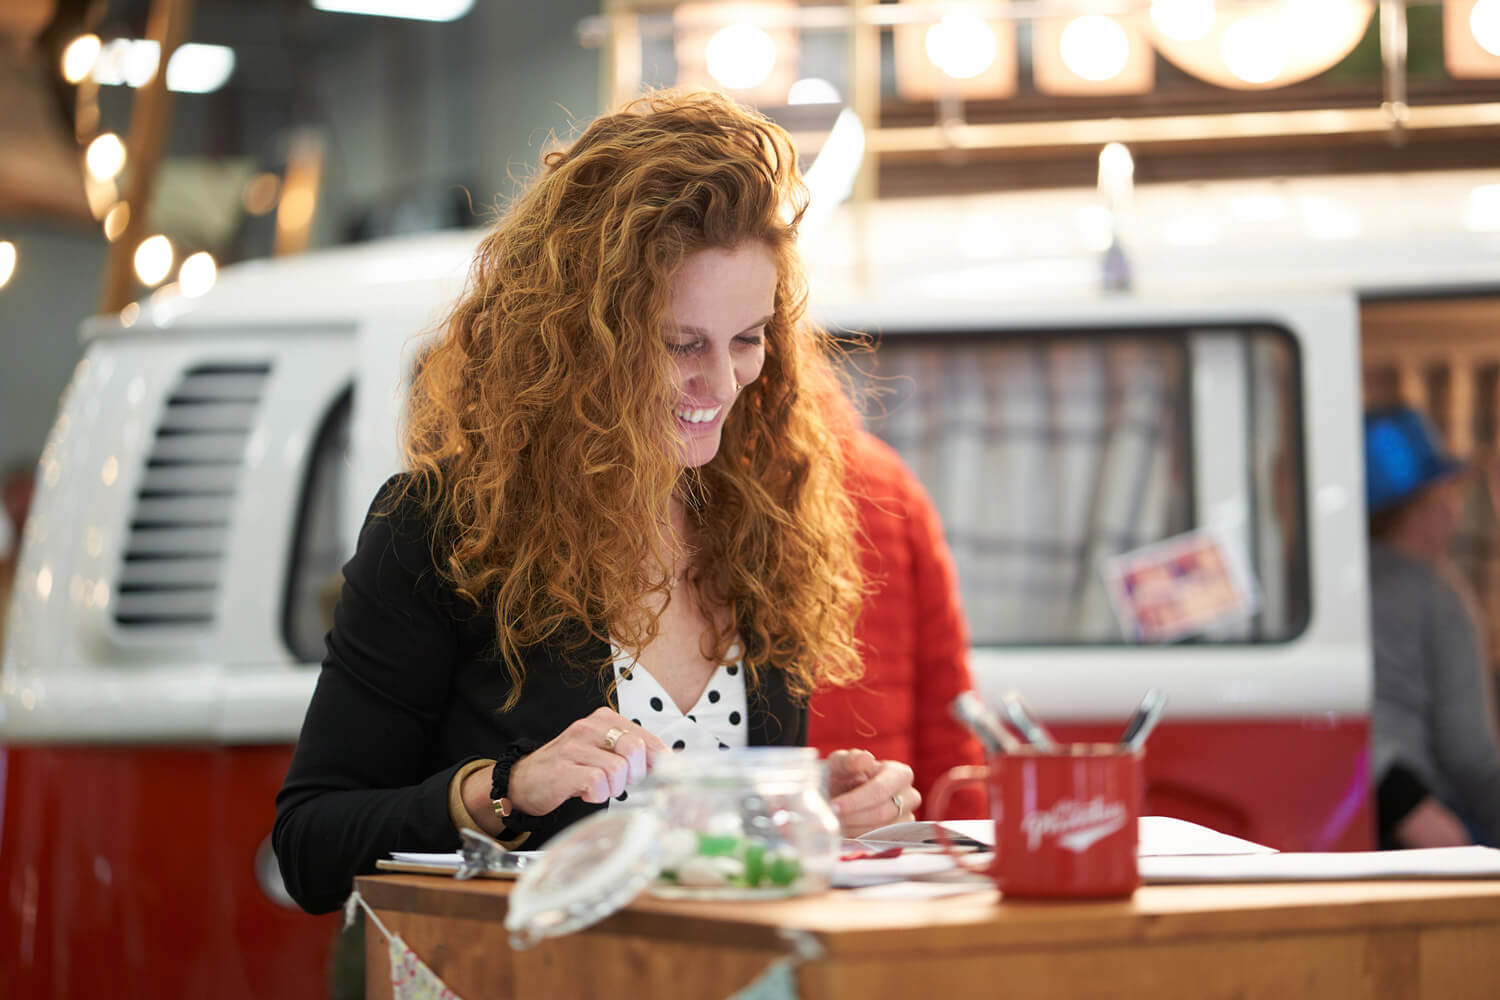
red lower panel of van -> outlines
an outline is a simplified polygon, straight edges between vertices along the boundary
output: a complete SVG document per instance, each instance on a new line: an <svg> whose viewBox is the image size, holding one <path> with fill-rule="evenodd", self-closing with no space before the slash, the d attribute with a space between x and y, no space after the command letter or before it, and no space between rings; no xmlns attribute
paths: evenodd
<svg viewBox="0 0 1500 1000"><path fill-rule="evenodd" d="M1147 741L1145 814L1175 816L1285 851L1371 850L1375 844L1374 817L1368 768L1368 720L1317 716L1299 719L1251 720L1199 720L1161 725ZM1073 741L1113 741L1119 738L1122 725L1058 725L1051 726L1058 739Z"/></svg>
<svg viewBox="0 0 1500 1000"><path fill-rule="evenodd" d="M0 748L0 892L0 997L76 999L189 997L309 999L326 997L328 956L337 925L334 917L314 918L271 902L256 880L256 855L271 830L274 798L290 756L290 748L11 747ZM1285 850L1368 850L1373 842L1367 763L1368 728L1365 720L1201 721L1162 725L1148 742L1146 813L1176 816ZM1115 740L1119 725L1054 725L1057 737L1067 740Z"/></svg>
<svg viewBox="0 0 1500 1000"><path fill-rule="evenodd" d="M255 856L271 831L276 794L290 758L290 747L189 748L0 746L0 997L69 999L181 997L311 999L328 996L328 956L338 923L334 916L313 917L274 903L258 885Z"/></svg>

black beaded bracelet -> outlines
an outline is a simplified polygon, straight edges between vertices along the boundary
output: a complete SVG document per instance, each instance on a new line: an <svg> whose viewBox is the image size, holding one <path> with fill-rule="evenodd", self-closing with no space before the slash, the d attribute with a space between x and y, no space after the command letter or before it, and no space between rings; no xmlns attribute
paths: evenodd
<svg viewBox="0 0 1500 1000"><path fill-rule="evenodd" d="M543 817L533 816L515 809L507 795L511 770L518 761L540 747L540 743L530 740L520 740L508 746L498 754L492 772L491 803L497 816L502 819L508 832L520 833L533 831L539 827Z"/></svg>

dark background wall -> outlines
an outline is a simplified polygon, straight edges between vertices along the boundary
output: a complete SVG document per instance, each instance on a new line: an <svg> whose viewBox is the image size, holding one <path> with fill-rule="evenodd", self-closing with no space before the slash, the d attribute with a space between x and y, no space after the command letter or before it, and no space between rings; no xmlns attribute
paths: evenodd
<svg viewBox="0 0 1500 1000"><path fill-rule="evenodd" d="M240 162L253 169L273 168L284 159L289 138L303 128L323 137L325 168L313 243L320 246L402 232L481 223L533 170L550 135L569 135L575 118L586 121L598 112L599 51L580 46L575 29L580 20L599 11L597 0L551 0L541 3L482 0L459 22L436 24L314 12L301 0L272 15L263 0L200 0L191 39L235 46L238 62L230 84L214 95L177 95L168 161ZM36 460L54 415L57 400L82 352L77 332L79 322L96 308L108 245L96 225L37 217L0 217L0 237L18 244L18 272L0 292L0 470ZM251 220L234 240L227 258L266 252L269 242ZM123 90L102 95L107 128L128 129L129 98Z"/></svg>

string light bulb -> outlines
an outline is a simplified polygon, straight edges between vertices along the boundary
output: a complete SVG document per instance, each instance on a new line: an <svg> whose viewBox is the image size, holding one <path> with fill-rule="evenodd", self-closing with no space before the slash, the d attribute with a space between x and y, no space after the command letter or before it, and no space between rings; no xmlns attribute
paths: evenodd
<svg viewBox="0 0 1500 1000"><path fill-rule="evenodd" d="M178 274L178 283L182 294L187 297L197 297L207 292L216 283L217 269L213 256L204 250L188 256L181 264Z"/></svg>
<svg viewBox="0 0 1500 1000"><path fill-rule="evenodd" d="M709 40L705 49L705 60L708 73L721 85L731 90L745 90L755 87L768 78L775 66L777 56L774 42L764 29L749 23L734 23L719 29Z"/></svg>
<svg viewBox="0 0 1500 1000"><path fill-rule="evenodd" d="M74 39L64 50L62 57L62 75L69 84L75 85L87 78L92 71L100 53L102 44L98 36L93 34L83 34Z"/></svg>
<svg viewBox="0 0 1500 1000"><path fill-rule="evenodd" d="M166 236L158 234L146 238L138 247L134 256L134 265L137 277L144 286L153 287L161 283L171 271L174 258L174 252L171 244Z"/></svg>
<svg viewBox="0 0 1500 1000"><path fill-rule="evenodd" d="M89 173L96 181L103 182L113 180L118 176L125 166L127 154L124 144L117 134L107 131L92 140L86 150L85 161Z"/></svg>
<svg viewBox="0 0 1500 1000"><path fill-rule="evenodd" d="M1129 41L1123 29L1114 19L1101 15L1084 15L1073 19L1063 28L1059 41L1059 53L1065 66L1072 72L1083 79L1098 82L1112 79L1123 71L1129 59Z"/></svg>
<svg viewBox="0 0 1500 1000"><path fill-rule="evenodd" d="M103 221L103 228L106 239L110 242L116 242L124 232L130 220L130 208L128 202L122 200L115 203L107 212Z"/></svg>
<svg viewBox="0 0 1500 1000"><path fill-rule="evenodd" d="M925 33L924 46L929 59L950 78L961 80L971 79L985 72L995 62L997 46L994 34L983 20L972 14L946 14Z"/></svg>
<svg viewBox="0 0 1500 1000"><path fill-rule="evenodd" d="M1469 27L1476 42L1483 50L1491 55L1500 57L1500 0L1477 0L1469 14Z"/></svg>
<svg viewBox="0 0 1500 1000"><path fill-rule="evenodd" d="M1214 0L1152 0L1149 10L1149 17L1156 29L1164 35L1178 41L1188 42L1200 40L1212 31L1216 17Z"/></svg>
<svg viewBox="0 0 1500 1000"><path fill-rule="evenodd" d="M8 284L15 272L18 259L18 252L14 242L7 240L0 240L0 288L4 288Z"/></svg>

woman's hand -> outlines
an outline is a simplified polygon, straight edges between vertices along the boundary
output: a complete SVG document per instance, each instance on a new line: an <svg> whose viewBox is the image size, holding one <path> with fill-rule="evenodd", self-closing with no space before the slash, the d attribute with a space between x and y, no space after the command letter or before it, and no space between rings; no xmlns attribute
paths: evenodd
<svg viewBox="0 0 1500 1000"><path fill-rule="evenodd" d="M511 769L507 796L517 810L532 816L548 814L570 798L578 797L589 803L603 803L647 775L649 754L667 751L666 745L657 737L609 708L601 708L569 725L559 736L519 761Z"/></svg>
<svg viewBox="0 0 1500 1000"><path fill-rule="evenodd" d="M921 796L913 786L913 770L905 763L878 760L870 752L863 750L837 750L828 756L829 795L846 837L856 837L877 827L911 818L921 803Z"/></svg>

